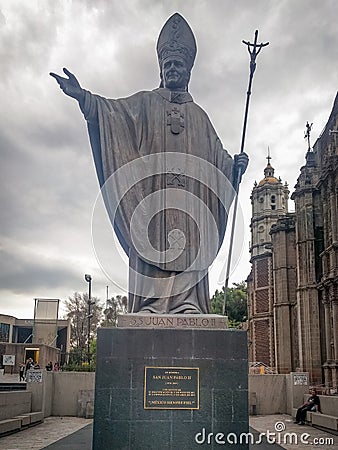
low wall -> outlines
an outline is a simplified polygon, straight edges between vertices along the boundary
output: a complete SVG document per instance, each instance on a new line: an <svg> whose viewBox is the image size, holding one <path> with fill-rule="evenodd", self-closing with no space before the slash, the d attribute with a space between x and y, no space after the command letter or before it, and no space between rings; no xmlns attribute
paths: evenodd
<svg viewBox="0 0 338 450"><path fill-rule="evenodd" d="M95 377L95 372L51 372L43 371L42 383L27 383L27 389L32 392L32 411L43 411L44 417L53 416L78 416L79 410L79 403L84 396L91 398L90 392L94 393Z"/></svg>
<svg viewBox="0 0 338 450"><path fill-rule="evenodd" d="M29 383L27 387L32 393L32 411L43 411L46 418L51 415L56 416L76 416L81 415L80 410L84 408L86 404L91 403L89 406L92 407L92 399L95 387L95 372L49 372L43 371L43 379L42 383ZM292 414L292 409L303 403L303 396L309 392L309 384L298 384L294 379L295 375L300 376L300 373L295 374L291 373L286 375L267 374L257 375L249 375L249 404L252 413L260 415L276 414L283 413ZM254 410L252 407L254 401Z"/></svg>
<svg viewBox="0 0 338 450"><path fill-rule="evenodd" d="M24 391L8 391L0 392L0 420L10 419L18 415L27 413L31 412L31 406L32 392Z"/></svg>
<svg viewBox="0 0 338 450"><path fill-rule="evenodd" d="M34 413L42 413L43 417L56 416L69 416L92 417L93 413L93 401L94 395L95 373L91 372L49 372L42 370L42 378L38 377L34 379L42 381L27 382L27 390L11 391L0 391L0 421L13 418L21 414Z"/></svg>
<svg viewBox="0 0 338 450"><path fill-rule="evenodd" d="M249 408L251 414L264 415L284 413L292 415L293 409L303 403L303 395L309 393L309 377L307 372L291 372L293 373L279 375L275 374L249 375Z"/></svg>
<svg viewBox="0 0 338 450"><path fill-rule="evenodd" d="M42 411L45 417L52 415L53 393L53 388L54 372L50 372L42 369L42 382L40 383L37 382L33 383L27 383L27 389L32 392L32 412Z"/></svg>
<svg viewBox="0 0 338 450"><path fill-rule="evenodd" d="M52 415L55 416L78 416L78 404L80 393L80 391L94 391L95 381L95 372L53 372L53 392Z"/></svg>
<svg viewBox="0 0 338 450"><path fill-rule="evenodd" d="M270 375L249 375L249 401L255 392L256 408L256 414L261 415L285 413L287 408L286 377L285 375L279 375L274 374Z"/></svg>
<svg viewBox="0 0 338 450"><path fill-rule="evenodd" d="M303 403L302 399L304 395L309 393L309 387L310 389L309 380L309 376L308 372L293 372L286 375L287 399L287 408L286 413L292 416L294 408L298 408Z"/></svg>

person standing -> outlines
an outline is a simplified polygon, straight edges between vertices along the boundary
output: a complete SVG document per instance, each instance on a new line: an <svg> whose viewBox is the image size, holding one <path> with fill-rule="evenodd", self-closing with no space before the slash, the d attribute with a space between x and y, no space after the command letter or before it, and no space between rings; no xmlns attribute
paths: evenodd
<svg viewBox="0 0 338 450"><path fill-rule="evenodd" d="M25 381L25 375L24 377L25 369L25 365L24 363L20 363L19 368L19 381L22 382L20 381Z"/></svg>
<svg viewBox="0 0 338 450"><path fill-rule="evenodd" d="M34 362L32 358L28 358L28 359L26 363L25 370L25 377L27 381L27 373L29 370L34 368Z"/></svg>

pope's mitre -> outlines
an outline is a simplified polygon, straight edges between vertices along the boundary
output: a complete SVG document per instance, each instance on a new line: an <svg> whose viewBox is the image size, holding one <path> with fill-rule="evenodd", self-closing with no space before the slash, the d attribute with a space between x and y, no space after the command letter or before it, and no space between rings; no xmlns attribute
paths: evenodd
<svg viewBox="0 0 338 450"><path fill-rule="evenodd" d="M171 56L180 56L185 60L190 71L193 65L197 51L197 48L195 38L193 33L187 21L179 14L175 12L167 21L164 25L160 33L157 43L157 53L160 66L165 59Z"/></svg>

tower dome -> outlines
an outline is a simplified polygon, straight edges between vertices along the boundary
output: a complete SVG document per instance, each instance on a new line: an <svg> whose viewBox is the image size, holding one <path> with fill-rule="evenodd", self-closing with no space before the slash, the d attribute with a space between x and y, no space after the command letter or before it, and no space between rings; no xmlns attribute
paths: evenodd
<svg viewBox="0 0 338 450"><path fill-rule="evenodd" d="M264 177L258 184L258 186L261 186L267 183L271 184L275 184L279 183L279 181L274 175L274 168L271 166L270 161L271 159L269 149L267 158L268 162L266 167L264 170Z"/></svg>

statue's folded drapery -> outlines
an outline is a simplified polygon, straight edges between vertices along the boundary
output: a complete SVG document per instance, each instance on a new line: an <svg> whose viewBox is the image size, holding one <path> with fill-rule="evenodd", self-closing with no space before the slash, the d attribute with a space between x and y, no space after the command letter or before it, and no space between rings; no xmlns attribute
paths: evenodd
<svg viewBox="0 0 338 450"><path fill-rule="evenodd" d="M209 312L209 295L207 270L221 246L226 228L227 214L233 195L232 189L234 166L231 156L224 150L208 117L187 92L173 92L164 88L140 92L124 99L111 100L86 92L80 107L87 121L90 139L100 186L104 186L104 200L118 238L129 259L129 312L148 311L159 313ZM226 183L224 177L217 175L219 170L230 182Z"/></svg>

